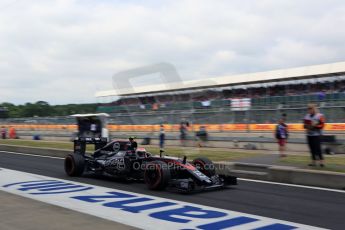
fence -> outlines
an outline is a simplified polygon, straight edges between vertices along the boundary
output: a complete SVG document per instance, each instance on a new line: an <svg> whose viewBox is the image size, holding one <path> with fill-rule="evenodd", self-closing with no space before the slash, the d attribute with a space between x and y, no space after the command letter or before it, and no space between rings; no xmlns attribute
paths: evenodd
<svg viewBox="0 0 345 230"><path fill-rule="evenodd" d="M208 127L212 130L223 131L256 131L260 127L272 127L283 114L286 114L287 123L296 124L300 125L306 112L306 103L299 103L297 104L272 104L263 106L253 105L246 111L235 111L229 106L219 105L218 107L194 108L191 107L187 108L171 110L160 110L156 111L148 110L134 112L129 110L121 112L110 113L109 123L111 127L121 127L113 129L128 130L135 130L135 127L146 127L138 129L150 130L156 129L157 125L164 124L168 127L175 127L171 129L178 129L178 124L182 121L187 121L196 127L203 125ZM0 119L0 125L19 125L20 128L27 127L34 129L40 129L43 127L50 129L54 127L58 129L70 129L75 123L75 119L71 117L66 116L62 117L40 117L26 118ZM325 115L330 130L344 131L343 124L345 121L345 100L331 100L333 101L319 102L320 111ZM302 128L295 128L296 132ZM267 132L273 129L267 128Z"/></svg>
<svg viewBox="0 0 345 230"><path fill-rule="evenodd" d="M140 124L144 125L165 123L168 124L179 124L182 120L186 120L191 123L206 124L255 124L276 123L278 119L282 117L282 114L286 114L287 122L292 123L300 123L306 113L306 105L297 107L281 107L277 106L273 107L257 108L252 108L246 111L232 111L231 108L216 108L179 110L165 111L153 111L133 112L111 113L111 118L110 123L117 124L131 124L133 125ZM319 109L325 116L328 123L345 123L345 104L342 106L324 106Z"/></svg>

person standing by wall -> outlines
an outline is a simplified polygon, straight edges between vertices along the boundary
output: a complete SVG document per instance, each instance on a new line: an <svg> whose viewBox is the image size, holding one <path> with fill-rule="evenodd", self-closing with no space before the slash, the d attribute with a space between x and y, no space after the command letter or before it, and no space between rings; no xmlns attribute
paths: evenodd
<svg viewBox="0 0 345 230"><path fill-rule="evenodd" d="M309 164L309 166L316 166L316 164L319 160L320 167L324 167L324 160L321 147L321 141L322 131L324 127L325 122L325 118L323 114L319 113L317 108L315 104L311 104L309 105L308 106L308 113L305 115L304 120L304 127L306 130L307 140L309 148L311 153L312 163Z"/></svg>
<svg viewBox="0 0 345 230"><path fill-rule="evenodd" d="M10 127L9 130L9 138L12 139L16 139L17 137L16 131L14 127Z"/></svg>
<svg viewBox="0 0 345 230"><path fill-rule="evenodd" d="M200 126L199 131L196 132L197 144L198 147L203 147L203 145L207 142L208 138L208 134L206 128L206 126Z"/></svg>
<svg viewBox="0 0 345 230"><path fill-rule="evenodd" d="M275 138L277 139L279 147L279 151L280 157L285 157L286 155L285 153L286 149L286 145L288 137L288 127L286 123L284 118L280 118L278 123L276 127L275 134Z"/></svg>
<svg viewBox="0 0 345 230"><path fill-rule="evenodd" d="M164 125L162 124L160 125L159 140L159 146L162 151L164 149L165 139L165 134Z"/></svg>
<svg viewBox="0 0 345 230"><path fill-rule="evenodd" d="M180 141L182 146L185 146L186 137L187 133L187 128L185 123L183 122L180 123L180 129L179 127L180 133Z"/></svg>
<svg viewBox="0 0 345 230"><path fill-rule="evenodd" d="M6 139L7 133L7 131L5 127L2 127L1 131L1 135L2 139Z"/></svg>

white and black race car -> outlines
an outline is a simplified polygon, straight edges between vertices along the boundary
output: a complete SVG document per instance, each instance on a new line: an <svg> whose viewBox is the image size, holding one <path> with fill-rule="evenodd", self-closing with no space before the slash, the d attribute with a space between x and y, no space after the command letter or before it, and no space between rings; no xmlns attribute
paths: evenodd
<svg viewBox="0 0 345 230"><path fill-rule="evenodd" d="M100 138L76 138L74 141L74 152L66 157L64 163L65 172L70 176L80 176L84 173L92 173L118 177L129 179L144 180L150 190L159 190L167 188L183 192L187 192L222 188L228 185L233 185L237 184L237 178L232 176L217 175L214 164L207 157L201 157L194 159L191 163L187 162L187 158L180 159L166 156L162 156L162 150L159 156L153 156L143 148L138 148L135 150L130 149L130 143L127 141L113 141L108 143L106 139ZM95 144L95 150L93 154L86 154L86 144Z"/></svg>

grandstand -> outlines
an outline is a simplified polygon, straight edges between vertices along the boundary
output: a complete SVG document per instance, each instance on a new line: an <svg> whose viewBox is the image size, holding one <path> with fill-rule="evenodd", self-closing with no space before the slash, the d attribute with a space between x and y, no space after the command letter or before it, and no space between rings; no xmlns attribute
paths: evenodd
<svg viewBox="0 0 345 230"><path fill-rule="evenodd" d="M331 135L334 141L332 151L340 153L345 153L345 62L330 64L231 76L209 79L205 81L192 81L162 85L151 85L147 87L138 87L131 89L122 88L117 91L104 91L97 93L97 97L104 102L99 104L98 111L111 114L107 126L111 138L121 138L131 135L135 135L139 141L148 137L152 138L152 144L157 144L160 124L164 124L166 135L167 145L180 145L179 139L180 123L188 121L189 125L187 135L188 145L195 146L195 133L203 126L209 134L207 146L216 147L245 148L249 144L255 144L256 148L276 150L276 141L272 135L277 119L286 114L290 132L289 147L290 151L307 151L307 148L302 120L306 112L307 103L316 103L326 116L325 134ZM69 116L50 117L12 118L0 119L0 127L15 128L20 138L30 138L38 134L46 140L69 140L77 130L74 119Z"/></svg>
<svg viewBox="0 0 345 230"><path fill-rule="evenodd" d="M202 81L197 80L164 85L160 84L126 89L122 88L116 91L102 91L95 95L102 101L107 101L98 107L98 112L105 112L111 115L110 123L128 125L149 125L162 123L169 124L177 124L186 119L193 124L266 124L275 123L282 114L286 114L289 123L299 123L306 112L305 108L308 103L314 103L318 104L322 112L326 115L328 123L345 123L345 62L336 63L270 71L213 78ZM116 100L112 100L115 96L120 98Z"/></svg>

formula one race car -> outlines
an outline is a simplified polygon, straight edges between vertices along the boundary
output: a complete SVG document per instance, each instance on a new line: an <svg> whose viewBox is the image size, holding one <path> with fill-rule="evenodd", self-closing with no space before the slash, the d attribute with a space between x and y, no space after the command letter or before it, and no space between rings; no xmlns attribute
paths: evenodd
<svg viewBox="0 0 345 230"><path fill-rule="evenodd" d="M213 164L208 158L202 157L194 159L192 163L188 163L186 157L180 159L166 156L162 156L163 151L160 152L160 156L153 156L143 148L138 148L135 150L130 150L130 142L126 141L114 141L107 143L107 139L103 138L76 138L74 141L74 153L70 154L66 157L64 162L65 172L70 176L80 176L85 172L89 172L97 174L112 176L129 179L144 180L150 190L159 190L167 188L183 192L189 192L199 190L206 190L220 188L230 185L237 184L237 178L232 176L217 175ZM93 154L86 154L86 144L95 144L95 150Z"/></svg>

